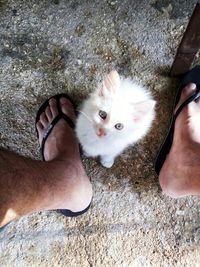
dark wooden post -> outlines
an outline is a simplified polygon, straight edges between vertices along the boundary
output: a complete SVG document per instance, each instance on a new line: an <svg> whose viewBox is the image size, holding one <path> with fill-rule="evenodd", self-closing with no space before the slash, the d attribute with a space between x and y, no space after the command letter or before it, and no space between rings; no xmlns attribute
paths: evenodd
<svg viewBox="0 0 200 267"><path fill-rule="evenodd" d="M187 27L177 51L175 58L170 71L170 76L177 76L185 73L189 70L192 63L196 54L200 48L200 3L197 3L189 22Z"/></svg>

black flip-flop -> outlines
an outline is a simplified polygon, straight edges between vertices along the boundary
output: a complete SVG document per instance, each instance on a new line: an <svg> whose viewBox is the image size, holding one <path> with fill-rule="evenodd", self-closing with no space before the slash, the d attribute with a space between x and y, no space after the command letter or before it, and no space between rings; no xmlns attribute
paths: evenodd
<svg viewBox="0 0 200 267"><path fill-rule="evenodd" d="M73 121L72 121L70 117L63 113L61 109L59 100L63 97L67 99L72 103L74 109L75 111L75 105L70 97L66 94L58 94L51 97L44 102L39 109L36 116L35 125L36 126L36 124L39 120L41 115L45 110L49 104L49 100L51 99L55 99L57 102L58 114L53 120L46 130L46 132L44 133L42 142L41 147L41 152L44 162L45 160L44 153L44 149L45 143L48 137L55 126L60 120L60 119L64 119L69 126L70 126L73 130L75 126ZM72 212L71 210L63 209L59 209L58 211L62 213L64 215L68 217L73 217L81 215L87 211L89 209L90 205L90 203L84 210L77 212ZM36 129L37 135L39 138L39 134L37 128Z"/></svg>
<svg viewBox="0 0 200 267"><path fill-rule="evenodd" d="M47 139L54 127L58 122L60 119L64 119L73 130L75 126L73 121L65 114L61 111L59 100L63 97L69 100L72 104L74 109L75 109L75 106L73 102L69 96L65 94L58 94L46 100L41 106L38 111L36 116L35 125L39 121L40 117L40 116L46 109L49 104L49 100L51 99L55 99L57 102L58 114L51 123L46 130L45 134L44 134L41 146L41 153L44 161L45 161L44 154L44 149L45 143ZM39 134L36 127L37 136L39 136Z"/></svg>
<svg viewBox="0 0 200 267"><path fill-rule="evenodd" d="M172 145L174 131L175 121L177 117L186 105L200 97L200 66L196 66L187 73L184 76L181 81L180 85L178 89L175 97L174 106L173 110L174 110L179 101L183 88L190 83L192 83L196 84L197 88L196 92L181 104L175 114L173 114L171 120L169 129L167 134L156 158L154 165L155 172L159 175L161 169L164 163Z"/></svg>

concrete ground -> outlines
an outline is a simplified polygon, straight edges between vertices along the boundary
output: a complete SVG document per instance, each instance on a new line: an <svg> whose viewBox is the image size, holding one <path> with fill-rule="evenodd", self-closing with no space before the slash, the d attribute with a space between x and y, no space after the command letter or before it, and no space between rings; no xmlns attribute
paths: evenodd
<svg viewBox="0 0 200 267"><path fill-rule="evenodd" d="M56 0L28 1L0 0L0 142L1 147L9 149L29 157L38 159L40 155L34 125L36 111L42 102L48 97L60 92L68 92L78 105L95 87L109 70L115 68L123 75L132 77L149 88L157 101L157 117L150 133L139 144L123 153L110 170L104 168L95 160L83 158L83 162L94 187L94 195L91 208L88 213L78 218L67 218L54 211L35 213L12 222L0 234L0 267L60 266L69 267L128 267L168 266L193 267L200 266L200 198L190 197L175 200L163 195L158 183L158 179L153 170L153 162L168 126L174 96L179 80L167 76L177 47L193 9L196 1L127 0L121 1L112 0L92 1L87 0L77 1Z"/></svg>

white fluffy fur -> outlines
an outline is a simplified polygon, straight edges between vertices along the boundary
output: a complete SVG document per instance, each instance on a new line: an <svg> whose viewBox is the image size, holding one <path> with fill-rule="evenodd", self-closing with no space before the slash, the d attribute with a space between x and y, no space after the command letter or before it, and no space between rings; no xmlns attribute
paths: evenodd
<svg viewBox="0 0 200 267"><path fill-rule="evenodd" d="M108 168L113 165L115 157L119 155L122 151L130 145L132 145L146 135L152 124L155 114L154 110L155 102L145 88L134 83L131 79L127 79L120 77L116 71L112 71L105 79L101 87L91 94L89 98L83 102L76 124L76 133L85 154L90 157L95 157L100 156L100 158L102 165ZM104 121L99 115L99 110L103 110L108 114ZM114 127L117 123L121 123L125 126L122 130L118 130ZM100 135L100 127L105 135Z"/></svg>

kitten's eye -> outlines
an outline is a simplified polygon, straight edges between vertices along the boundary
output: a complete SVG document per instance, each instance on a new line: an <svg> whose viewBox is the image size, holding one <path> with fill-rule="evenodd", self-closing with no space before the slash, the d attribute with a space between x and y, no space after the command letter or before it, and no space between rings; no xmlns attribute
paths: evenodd
<svg viewBox="0 0 200 267"><path fill-rule="evenodd" d="M115 126L116 129L118 130L122 130L124 126L122 123L117 123Z"/></svg>
<svg viewBox="0 0 200 267"><path fill-rule="evenodd" d="M107 113L105 111L101 110L99 112L99 116L103 119L105 120L107 116Z"/></svg>

